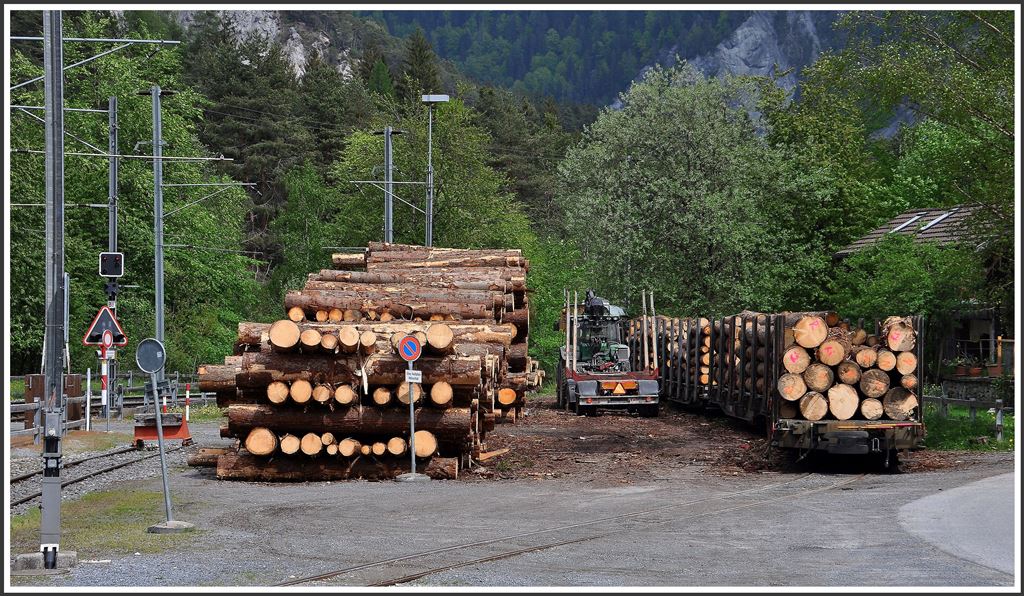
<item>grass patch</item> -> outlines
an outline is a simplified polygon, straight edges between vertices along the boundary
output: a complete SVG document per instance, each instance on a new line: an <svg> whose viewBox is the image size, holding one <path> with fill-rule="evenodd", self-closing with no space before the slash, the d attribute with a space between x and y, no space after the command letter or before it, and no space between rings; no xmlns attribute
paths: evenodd
<svg viewBox="0 0 1024 596"><path fill-rule="evenodd" d="M995 422L995 415L983 410L977 410L975 420L971 422L968 408L960 406L950 406L948 417L940 416L937 405L927 404L924 415L926 428L925 446L930 449L942 450L1007 451L1014 451L1014 430L1015 416L1003 414L1003 441L996 441Z"/></svg>
<svg viewBox="0 0 1024 596"><path fill-rule="evenodd" d="M127 489L90 493L77 500L63 502L61 519L62 527L61 549L78 551L80 558L94 558L128 556L137 552L145 554L157 553L182 546L192 539L195 532L165 535L150 534L146 532L147 527L164 520L163 492ZM25 513L10 517L11 552L35 552L39 547L40 509L34 508ZM174 509L181 510L175 498Z"/></svg>
<svg viewBox="0 0 1024 596"><path fill-rule="evenodd" d="M13 380L9 380L8 387L9 399L10 401L23 400L25 396L25 383L24 379L15 379Z"/></svg>
<svg viewBox="0 0 1024 596"><path fill-rule="evenodd" d="M113 432L108 433L95 431L89 432L77 430L68 433L62 442L62 450L67 454L71 454L96 451L105 451L110 449L132 445L134 439L133 434Z"/></svg>
<svg viewBox="0 0 1024 596"><path fill-rule="evenodd" d="M222 409L213 403L204 405L194 405L190 406L189 417L189 422L214 422L219 421L226 416L226 409ZM184 415L184 405L177 407L169 407L168 411L174 413L179 413Z"/></svg>

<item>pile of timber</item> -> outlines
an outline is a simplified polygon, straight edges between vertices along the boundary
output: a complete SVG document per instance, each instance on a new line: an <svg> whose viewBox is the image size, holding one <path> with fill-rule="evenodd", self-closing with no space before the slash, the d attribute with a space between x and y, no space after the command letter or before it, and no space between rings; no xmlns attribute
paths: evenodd
<svg viewBox="0 0 1024 596"><path fill-rule="evenodd" d="M221 436L238 438L239 450L196 459L198 465L216 465L220 479L271 480L387 479L408 470L412 442L423 472L448 479L484 450L486 433L494 428L495 417L517 418L526 392L536 388L543 378L535 362L527 357L528 307L525 280L528 263L515 251L476 251L375 244L359 255L364 271L357 271L353 255L335 255L334 263L348 270L325 270L311 275L302 290L286 294L286 318L270 323L240 322L234 353L221 364L200 367L199 388L217 393L217 405L226 408L227 424L221 427ZM399 342L409 334L417 337L424 349L415 367L423 373L423 385L405 383L406 362L396 353ZM409 402L415 407L416 434L409 440Z"/></svg>
<svg viewBox="0 0 1024 596"><path fill-rule="evenodd" d="M683 387L709 395L728 396L719 402L743 404L741 392L763 397L768 403L777 396L780 418L813 420L914 420L919 417L917 336L912 317L890 317L876 323L874 333L831 312L789 312L770 314L747 311L721 319L657 317L656 322L661 378L667 395L681 397Z"/></svg>
<svg viewBox="0 0 1024 596"><path fill-rule="evenodd" d="M661 315L657 315L654 322L659 345L659 351L662 355L658 363L662 370L662 377L676 379L686 377L694 380L696 384L707 387L716 385L717 381L712 371L718 359L718 341L721 330L720 321L713 321L706 318L674 318ZM633 327L640 330L640 323L636 322ZM634 331L634 335L640 335L640 331Z"/></svg>
<svg viewBox="0 0 1024 596"><path fill-rule="evenodd" d="M779 407L779 417L812 420L914 420L919 413L916 341L916 332L910 317L889 316L880 326L877 334L843 321L834 313L786 313L784 328L784 349L780 358L781 370L775 385L781 400ZM742 329L749 334L755 327L754 320L765 315L745 312L738 316L744 322ZM753 359L748 365L761 366L761 362Z"/></svg>

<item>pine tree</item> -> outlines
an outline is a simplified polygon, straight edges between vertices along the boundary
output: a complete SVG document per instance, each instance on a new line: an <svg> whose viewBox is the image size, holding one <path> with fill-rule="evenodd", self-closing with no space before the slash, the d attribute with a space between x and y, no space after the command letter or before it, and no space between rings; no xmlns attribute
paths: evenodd
<svg viewBox="0 0 1024 596"><path fill-rule="evenodd" d="M378 45L372 44L367 47L359 63L357 70L357 74L364 84L368 86L375 66L378 61L383 60L384 57Z"/></svg>
<svg viewBox="0 0 1024 596"><path fill-rule="evenodd" d="M388 97L394 97L395 91L390 74L390 70L382 59L378 59L374 65L368 80L367 85L369 92Z"/></svg>
<svg viewBox="0 0 1024 596"><path fill-rule="evenodd" d="M417 28L407 40L406 47L406 54L403 62L404 68L398 90L400 98L406 101L417 101L421 93L439 92L442 88L439 69L434 52L422 29Z"/></svg>
<svg viewBox="0 0 1024 596"><path fill-rule="evenodd" d="M338 71L316 54L308 61L306 71L301 82L298 117L309 123L317 148L320 165L326 166L332 163L344 146L345 138L353 129L368 125L371 108L370 100L362 81L358 77L346 82Z"/></svg>

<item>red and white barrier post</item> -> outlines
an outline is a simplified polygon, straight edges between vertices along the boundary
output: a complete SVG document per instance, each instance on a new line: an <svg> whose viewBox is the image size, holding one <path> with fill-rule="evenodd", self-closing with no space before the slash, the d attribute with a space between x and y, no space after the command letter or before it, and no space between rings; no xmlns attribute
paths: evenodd
<svg viewBox="0 0 1024 596"><path fill-rule="evenodd" d="M190 405L190 383L186 383L185 408L185 421L187 422L189 421Z"/></svg>

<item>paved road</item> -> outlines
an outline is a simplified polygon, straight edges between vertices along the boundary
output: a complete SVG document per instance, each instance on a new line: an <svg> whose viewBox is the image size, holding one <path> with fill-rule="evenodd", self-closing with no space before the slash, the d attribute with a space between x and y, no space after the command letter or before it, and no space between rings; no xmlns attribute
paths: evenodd
<svg viewBox="0 0 1024 596"><path fill-rule="evenodd" d="M83 564L68 575L44 580L14 578L16 585L263 585L473 542L474 546L367 567L314 585L366 585L458 563L468 563L412 581L411 585L458 586L892 586L1013 586L1001 552L953 553L899 521L931 496L964 489L976 493L989 482L1003 487L1014 462L1005 456L961 470L895 475L793 474L771 473L722 477L699 467L681 466L660 479L629 484L570 481L562 479L499 481L436 481L426 484L379 482L268 484L217 481L208 470L177 470L173 487L182 504L175 513L200 527L187 550L160 555L120 556L103 553L78 553L82 559L113 558L111 564ZM133 483L158 492L158 478ZM499 558L507 553L544 545L550 548Z"/></svg>
<svg viewBox="0 0 1024 596"><path fill-rule="evenodd" d="M899 511L899 519L904 528L945 552L966 560L1009 574L1014 573L1014 531L1018 526L1014 519L1014 488L1017 484L1015 474L1010 473L988 478L931 495L904 505Z"/></svg>

